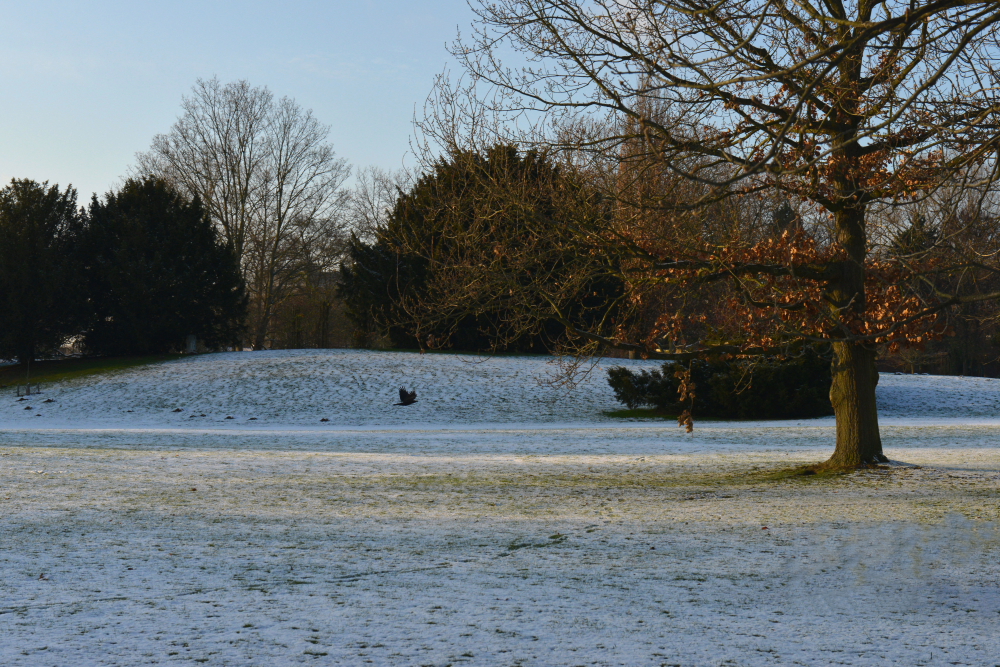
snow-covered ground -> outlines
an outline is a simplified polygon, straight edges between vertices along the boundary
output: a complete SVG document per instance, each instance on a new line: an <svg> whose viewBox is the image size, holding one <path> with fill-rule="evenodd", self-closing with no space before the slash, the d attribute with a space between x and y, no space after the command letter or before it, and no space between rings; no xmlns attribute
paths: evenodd
<svg viewBox="0 0 1000 667"><path fill-rule="evenodd" d="M602 413L617 408L603 371L604 362L572 392L545 384L558 370L539 357L493 358L339 351L212 354L44 387L30 402L0 393L0 665L283 664L376 665L886 665L1000 664L1000 380L883 375L878 389L886 451L899 465L845 477L783 480L772 472L829 456L833 437L832 419L779 422L701 422L690 436L670 423L611 420ZM418 404L394 408L399 384L418 390Z"/></svg>
<svg viewBox="0 0 1000 667"><path fill-rule="evenodd" d="M388 426L422 424L446 425L589 422L602 419L601 411L619 408L606 381L605 368L613 364L604 361L583 381L584 391L559 391L546 383L558 376L559 366L542 357L489 357L338 350L294 351L218 354L189 357L148 367L127 369L96 378L91 376L49 387L42 399L55 399L54 403L4 401L0 414L0 427L61 427L104 426L132 428L197 427L319 427L322 417L330 420L328 427ZM418 402L402 411L396 406L399 385L418 390Z"/></svg>

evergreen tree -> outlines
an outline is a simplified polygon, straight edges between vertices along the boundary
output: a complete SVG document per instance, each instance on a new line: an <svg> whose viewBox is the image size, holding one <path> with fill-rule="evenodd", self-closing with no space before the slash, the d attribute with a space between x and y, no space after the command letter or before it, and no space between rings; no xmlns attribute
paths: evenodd
<svg viewBox="0 0 1000 667"><path fill-rule="evenodd" d="M341 292L350 316L362 332L376 331L388 335L394 347L450 346L454 349L476 351L499 350L541 353L566 330L555 318L510 337L509 319L519 316L513 301L521 292L515 289L487 289L458 305L438 307L432 295L450 281L460 280L468 251L458 240L472 229L479 229L485 246L515 243L531 248L526 262L509 263L499 254L491 271L508 276L513 285L543 276L551 282L564 282L572 293L569 316L600 317L623 289L620 280L597 280L578 285L573 284L571 265L602 260L584 258L569 252L561 242L568 223L585 215L606 214L605 208L591 205L591 193L536 151L520 154L513 146L497 145L481 153L456 151L440 161L409 190L398 197L385 225L378 229L373 244L353 239L348 248L348 261L341 266ZM527 231L540 222L545 234L531 236Z"/></svg>
<svg viewBox="0 0 1000 667"><path fill-rule="evenodd" d="M22 363L30 362L37 354L51 350L80 329L81 315L78 282L73 261L74 243L80 228L81 217L76 205L76 191L70 187L61 192L58 187L25 179L15 179L0 191L0 357L15 357Z"/></svg>
<svg viewBox="0 0 1000 667"><path fill-rule="evenodd" d="M418 346L410 318L406 313L403 304L404 295L422 291L426 282L426 261L416 255L408 253L389 237L386 229L374 243L368 244L353 236L348 246L347 261L342 264L339 294L344 301L348 316L356 325L355 344L367 348L377 333L385 333L394 347L412 348Z"/></svg>
<svg viewBox="0 0 1000 667"><path fill-rule="evenodd" d="M107 194L102 201L95 196L90 205L84 253L85 272L94 321L85 338L87 350L106 355L161 353L182 349L187 336L194 335L209 347L237 344L246 316L246 301L236 253L220 237L198 198L188 200L159 178L129 179L119 191Z"/></svg>
<svg viewBox="0 0 1000 667"><path fill-rule="evenodd" d="M819 352L814 347L806 347L796 356L787 358L761 357L752 360L695 360L683 365L676 362L667 362L659 369L631 369L624 367L615 367L608 370L608 381L618 401L633 409L647 405L669 415L680 415L683 411L693 407L695 414L704 417L727 419L785 419L818 417L834 414L828 395L831 378L830 351ZM693 402L681 401L678 389L685 370L690 370L689 382L694 385L697 398Z"/></svg>
<svg viewBox="0 0 1000 667"><path fill-rule="evenodd" d="M770 227L771 235L775 237L779 237L786 231L793 231L796 227L801 225L798 215L787 200L772 212L771 217L772 221Z"/></svg>

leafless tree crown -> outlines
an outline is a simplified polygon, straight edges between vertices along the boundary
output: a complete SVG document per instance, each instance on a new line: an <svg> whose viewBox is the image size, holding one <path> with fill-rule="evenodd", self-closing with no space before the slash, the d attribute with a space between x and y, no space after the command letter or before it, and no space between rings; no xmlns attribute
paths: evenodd
<svg viewBox="0 0 1000 667"><path fill-rule="evenodd" d="M336 265L346 232L347 191L342 187L350 172L345 160L337 157L328 140L330 130L290 98L276 99L267 88L254 87L244 80L223 85L217 79L199 80L182 102L183 113L168 133L155 136L149 151L138 154L135 172L161 175L185 193L200 198L239 255L251 302L251 343L258 348L266 345L273 313L309 272L331 270Z"/></svg>

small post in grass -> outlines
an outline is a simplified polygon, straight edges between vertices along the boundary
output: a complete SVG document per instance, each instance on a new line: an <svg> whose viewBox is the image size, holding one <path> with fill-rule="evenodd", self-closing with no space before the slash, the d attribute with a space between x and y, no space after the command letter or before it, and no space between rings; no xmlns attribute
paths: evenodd
<svg viewBox="0 0 1000 667"><path fill-rule="evenodd" d="M30 381L30 365L31 359L29 355L26 361L26 380L24 385L17 385L17 396L32 396L32 385ZM36 394L40 393L40 386L36 383L34 386L34 393ZM24 389L24 394L22 394L22 386Z"/></svg>

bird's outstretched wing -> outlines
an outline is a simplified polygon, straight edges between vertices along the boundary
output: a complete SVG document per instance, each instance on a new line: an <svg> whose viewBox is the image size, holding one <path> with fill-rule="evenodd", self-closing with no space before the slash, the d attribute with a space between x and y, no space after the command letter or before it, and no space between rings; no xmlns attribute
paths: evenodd
<svg viewBox="0 0 1000 667"><path fill-rule="evenodd" d="M404 406L409 405L416 402L416 397L417 395L415 390L408 392L404 387L400 387L399 390L400 402L395 404Z"/></svg>

